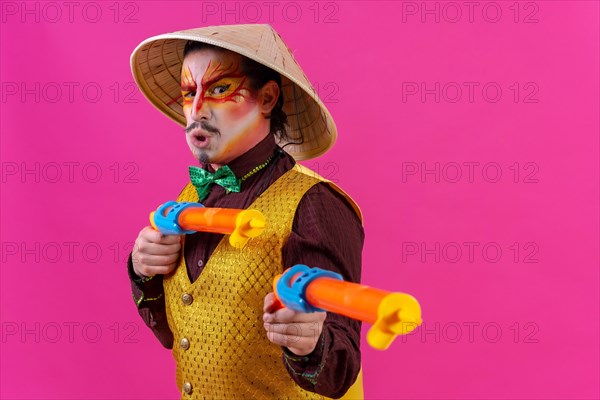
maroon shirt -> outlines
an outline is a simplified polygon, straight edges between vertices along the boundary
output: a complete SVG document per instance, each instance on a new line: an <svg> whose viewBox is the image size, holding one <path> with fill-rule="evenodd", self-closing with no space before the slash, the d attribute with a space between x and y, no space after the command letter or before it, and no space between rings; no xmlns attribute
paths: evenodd
<svg viewBox="0 0 600 400"><path fill-rule="evenodd" d="M346 281L359 283L361 274L361 256L364 239L364 232L360 221L352 207L345 198L324 183L318 183L307 191L299 203L290 235L282 250L282 257L285 269L299 263L339 272ZM301 387L328 397L341 397L355 381L360 368L360 322L332 313L328 313L315 351L306 356L297 356L282 346L282 359L291 378ZM201 203L208 207L246 209L269 186L295 164L294 159L275 144L274 136L270 134L252 149L228 164L238 178L243 176L275 154L275 158L263 169L243 181L240 193L228 193L221 186L213 185L209 194ZM138 312L165 348L173 348L173 335L167 323L162 276L158 275L143 283L133 272L130 255L128 267L134 299L138 305ZM203 232L187 235L184 255L191 283L197 279L223 235ZM207 169L212 172L211 166L207 165Z"/></svg>

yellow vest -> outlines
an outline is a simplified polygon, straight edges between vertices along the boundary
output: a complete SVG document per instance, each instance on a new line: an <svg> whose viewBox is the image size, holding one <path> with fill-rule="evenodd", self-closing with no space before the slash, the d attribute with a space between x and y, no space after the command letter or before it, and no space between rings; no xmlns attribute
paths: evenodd
<svg viewBox="0 0 600 400"><path fill-rule="evenodd" d="M347 198L361 218L361 213L354 201L336 186L305 167L297 164L274 183L248 207L262 211L267 222L264 232L258 237L250 240L243 249L232 248L226 236L218 245L196 281L190 282L182 250L178 269L171 275L165 276L164 287L168 322L174 336L173 354L177 364L177 383L182 393L182 399L314 399L323 399L321 395L301 389L290 377L282 362L281 347L269 342L263 326L263 299L272 289L273 278L283 271L282 249L291 231L295 213L300 200L311 187L319 182L325 181ZM198 202L195 187L190 183L183 190L177 201ZM362 374L343 398L362 399Z"/></svg>

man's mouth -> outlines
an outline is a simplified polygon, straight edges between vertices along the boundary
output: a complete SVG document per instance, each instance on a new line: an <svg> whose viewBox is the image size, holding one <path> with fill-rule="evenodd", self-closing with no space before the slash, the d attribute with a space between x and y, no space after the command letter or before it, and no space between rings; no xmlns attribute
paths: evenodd
<svg viewBox="0 0 600 400"><path fill-rule="evenodd" d="M199 131L196 131L191 133L192 144L196 147L198 148L202 148L206 147L209 143L211 138L210 136L204 133Z"/></svg>

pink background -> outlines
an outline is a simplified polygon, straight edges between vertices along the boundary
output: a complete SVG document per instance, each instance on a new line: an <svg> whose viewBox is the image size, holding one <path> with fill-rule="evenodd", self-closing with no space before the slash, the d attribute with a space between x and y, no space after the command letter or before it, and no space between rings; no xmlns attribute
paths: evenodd
<svg viewBox="0 0 600 400"><path fill-rule="evenodd" d="M398 339L387 352L373 351L364 340L362 346L366 397L370 399L525 398L599 398L599 209L598 198L599 68L598 1L480 2L471 15L464 2L277 2L270 11L267 2L238 3L206 2L78 2L71 14L64 2L2 2L1 40L1 146L2 168L1 219L1 398L12 399L177 399L172 354L161 347L138 317L130 295L124 261L150 210L175 196L186 181L186 169L193 161L179 127L158 112L133 88L128 56L141 40L157 34L194 27L245 22L270 22L284 38L334 116L339 130L339 141L326 156L303 163L337 182L355 198L364 212L366 236L363 263L363 284L414 294L422 305L425 324L412 335ZM439 82L439 102L435 102L435 82ZM430 93L421 98L422 82Z"/></svg>

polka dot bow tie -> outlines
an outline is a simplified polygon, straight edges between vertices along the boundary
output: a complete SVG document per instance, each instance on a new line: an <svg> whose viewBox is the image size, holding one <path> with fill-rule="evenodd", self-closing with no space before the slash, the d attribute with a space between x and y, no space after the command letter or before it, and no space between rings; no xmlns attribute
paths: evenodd
<svg viewBox="0 0 600 400"><path fill-rule="evenodd" d="M202 201L208 194L212 184L217 184L223 187L229 192L240 192L241 180L237 178L230 168L227 165L220 167L214 174L204 169L190 165L189 170L190 178L198 193L199 201Z"/></svg>

